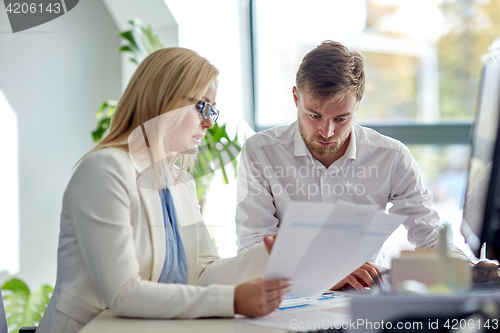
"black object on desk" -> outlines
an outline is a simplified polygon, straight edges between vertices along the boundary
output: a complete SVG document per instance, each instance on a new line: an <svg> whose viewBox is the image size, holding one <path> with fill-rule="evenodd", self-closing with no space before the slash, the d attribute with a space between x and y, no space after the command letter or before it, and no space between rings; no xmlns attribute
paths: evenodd
<svg viewBox="0 0 500 333"><path fill-rule="evenodd" d="M490 52L482 57L483 69L477 106L477 111L471 143L472 148L470 160L462 226L462 232L467 242L478 258L482 245L486 242L486 257L490 259L500 259L500 230L499 226L500 216L500 101L498 97L500 89L500 61L500 38L497 38L490 48Z"/></svg>

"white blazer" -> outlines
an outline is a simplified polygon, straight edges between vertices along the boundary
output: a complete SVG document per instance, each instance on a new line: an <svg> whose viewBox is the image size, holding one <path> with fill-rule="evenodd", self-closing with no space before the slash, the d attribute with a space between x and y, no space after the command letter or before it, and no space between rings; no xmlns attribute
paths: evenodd
<svg viewBox="0 0 500 333"><path fill-rule="evenodd" d="M180 231L188 262L188 285L157 283L164 263L166 244L162 209L158 191L137 187L135 173L127 153L116 149L104 149L90 154L79 164L70 181L64 195L59 238L57 280L53 294L37 331L41 333L76 332L107 307L117 316L153 318L190 318L234 315L234 285L263 276L268 257L264 244L260 244L235 258L220 259L202 219L197 201L194 180L187 172L178 184L170 185ZM169 184L175 184L170 173Z"/></svg>

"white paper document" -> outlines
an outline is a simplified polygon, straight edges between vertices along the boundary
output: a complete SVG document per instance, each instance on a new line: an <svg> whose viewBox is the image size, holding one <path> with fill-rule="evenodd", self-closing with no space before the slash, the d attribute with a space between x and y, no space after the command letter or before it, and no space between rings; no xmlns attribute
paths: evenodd
<svg viewBox="0 0 500 333"><path fill-rule="evenodd" d="M330 291L325 293L319 297L295 296L286 297L279 306L278 311L284 311L290 313L294 313L308 311L313 311L327 309L331 309L341 307L345 307L349 306L351 297L353 295L347 292L337 291Z"/></svg>
<svg viewBox="0 0 500 333"><path fill-rule="evenodd" d="M389 215L377 211L375 206L354 205L346 203L331 204L307 202L294 202L288 206L280 225L280 229L271 253L265 273L264 279L289 278L293 281L292 290L287 296L299 296L318 297L366 262L379 249L390 234L402 223L406 220L407 216Z"/></svg>

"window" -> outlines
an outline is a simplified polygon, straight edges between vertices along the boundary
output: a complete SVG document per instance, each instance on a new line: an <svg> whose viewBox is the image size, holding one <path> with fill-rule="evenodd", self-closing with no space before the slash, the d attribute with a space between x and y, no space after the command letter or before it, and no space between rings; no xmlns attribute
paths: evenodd
<svg viewBox="0 0 500 333"><path fill-rule="evenodd" d="M0 145L3 157L0 166L0 174L2 189L0 196L0 209L2 216L0 226L0 253L2 253L0 264L0 282L5 276L13 275L19 272L19 220L18 167L18 141L17 117L10 105L3 92L0 89L0 122L2 125L2 131L0 131Z"/></svg>
<svg viewBox="0 0 500 333"><path fill-rule="evenodd" d="M288 124L296 119L296 110L292 97L292 87L295 83L295 74L304 55L325 40L335 40L364 55L367 79L365 95L360 105L356 121L402 141L407 144L422 170L424 183L433 193L435 207L440 214L443 223L461 220L460 211L462 204L469 153L468 143L470 128L474 117L481 70L481 57L500 34L500 2L491 0L355 0L351 1L329 0L277 0L273 1L253 0L253 37L255 104L254 117L257 130Z"/></svg>
<svg viewBox="0 0 500 333"><path fill-rule="evenodd" d="M367 79L366 92L358 113L358 123L390 122L397 123L412 121L429 122L458 120L470 122L474 114L478 84L481 70L480 57L500 34L500 5L498 1L480 0L471 1L437 0L354 0L349 2L336 0L313 0L305 2L297 0L277 0L273 1L253 0L254 18L253 26L255 82L255 121L257 130L290 123L296 119L291 90L294 84L296 71L304 55L323 41L328 39L338 41L363 54L365 58Z"/></svg>
<svg viewBox="0 0 500 333"><path fill-rule="evenodd" d="M500 2L492 0L352 0L348 1L336 0L249 0L251 15L246 16L244 3L239 1L243 42L227 35L228 28L217 29L203 26L203 32L212 31L218 41L224 35L225 47L243 45L241 57L242 65L239 71L233 68L234 73L244 72L246 55L244 39L249 34L253 67L253 113L249 118L253 119L257 130L288 124L297 119L292 94L296 71L304 55L323 41L329 39L338 41L363 54L365 59L367 78L366 92L358 113L357 123L375 128L382 133L396 138L407 144L422 169L425 184L434 194L435 204L444 222L454 220L462 200L454 193L465 186L465 178L461 176L466 167L469 152L468 143L470 128L474 114L481 67L480 59L494 39L500 35ZM217 62L217 58L229 54L227 50L212 46L213 40L208 38L208 46L202 49L198 31L187 45L180 37L181 45L196 49L221 68L220 110L243 109L252 104L242 86L231 93L226 92L228 82L235 87L252 76L245 73L232 79L224 78L232 70L225 67L227 60ZM212 201L207 197L206 223L215 225L212 229L220 254L224 257L236 254L233 219L235 210L228 205L212 209ZM221 14L228 15L223 9L210 5L202 11L218 16L215 22L226 22ZM224 187L224 194L235 192L235 184ZM180 31L197 28L180 22ZM219 202L233 202L229 196ZM225 211L225 218L220 218L220 211ZM216 227L224 219L224 227ZM241 98L236 98L241 90ZM247 29L247 24L254 29Z"/></svg>

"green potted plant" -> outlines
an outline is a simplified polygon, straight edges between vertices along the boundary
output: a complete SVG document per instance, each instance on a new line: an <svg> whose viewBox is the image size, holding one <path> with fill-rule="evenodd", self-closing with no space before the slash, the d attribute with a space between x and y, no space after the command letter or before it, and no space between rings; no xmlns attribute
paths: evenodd
<svg viewBox="0 0 500 333"><path fill-rule="evenodd" d="M33 292L31 292L27 285L21 280L17 278L12 278L4 283L1 289L3 297L9 332L13 333L17 333L21 327L38 325L47 306L53 291L53 287L46 285L42 285Z"/></svg>

